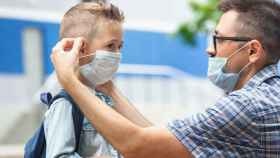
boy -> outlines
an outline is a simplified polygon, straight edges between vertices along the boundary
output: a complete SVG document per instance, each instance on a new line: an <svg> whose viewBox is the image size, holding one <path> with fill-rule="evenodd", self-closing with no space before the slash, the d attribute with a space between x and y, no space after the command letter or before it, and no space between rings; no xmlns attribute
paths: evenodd
<svg viewBox="0 0 280 158"><path fill-rule="evenodd" d="M120 50L122 47L123 30L122 25L124 17L121 11L115 6L111 4L89 2L78 4L67 11L62 20L60 30L60 39L67 38L82 37L86 40L80 53L80 72L79 79L86 85L103 101L109 106L113 106L111 97L106 96L103 94L95 91L95 87L112 79L113 74L116 72L120 61ZM75 136L73 120L71 113L72 108L71 103L63 98L60 98L54 102L50 109L46 112L44 121L46 142L46 158L60 158L69 157L73 158L102 156L119 157L118 152L109 144L106 141L94 128L88 121L87 119L84 119L81 133L80 140L75 140ZM79 141L78 151L75 152L75 141Z"/></svg>

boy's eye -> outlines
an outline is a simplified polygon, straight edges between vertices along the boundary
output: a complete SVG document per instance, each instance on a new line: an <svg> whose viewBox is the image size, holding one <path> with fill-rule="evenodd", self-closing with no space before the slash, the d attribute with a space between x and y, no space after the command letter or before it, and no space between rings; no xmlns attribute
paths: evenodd
<svg viewBox="0 0 280 158"><path fill-rule="evenodd" d="M122 49L123 45L124 44L111 43L107 45L106 46L107 50L109 50L115 52L120 51Z"/></svg>
<svg viewBox="0 0 280 158"><path fill-rule="evenodd" d="M119 45L119 49L120 51L123 47L123 44Z"/></svg>
<svg viewBox="0 0 280 158"><path fill-rule="evenodd" d="M114 48L114 44L108 44L107 47L108 48L111 50L115 49Z"/></svg>

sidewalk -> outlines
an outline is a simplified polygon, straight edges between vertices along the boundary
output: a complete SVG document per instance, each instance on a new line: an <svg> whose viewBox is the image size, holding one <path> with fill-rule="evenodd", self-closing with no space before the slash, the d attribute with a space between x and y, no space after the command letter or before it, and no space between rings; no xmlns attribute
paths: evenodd
<svg viewBox="0 0 280 158"><path fill-rule="evenodd" d="M30 110L19 110L17 111L12 108L11 110L6 109L5 113L3 112L1 116L2 120L4 118L6 119L1 121L2 122L8 121L10 123L6 123L6 124L1 131L2 134L0 138L0 143L1 145L10 144L22 144L26 143L26 142L39 126L41 122L42 114L42 110L43 109L38 106L32 106L34 107L29 107ZM12 116L12 113L16 113L14 114Z"/></svg>
<svg viewBox="0 0 280 158"><path fill-rule="evenodd" d="M23 156L23 148L25 148L21 145L7 145L3 146L0 146L0 158L22 158Z"/></svg>

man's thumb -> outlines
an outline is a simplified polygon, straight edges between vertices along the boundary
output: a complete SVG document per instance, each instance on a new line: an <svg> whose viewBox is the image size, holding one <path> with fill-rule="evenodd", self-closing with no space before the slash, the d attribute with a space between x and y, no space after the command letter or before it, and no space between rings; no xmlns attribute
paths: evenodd
<svg viewBox="0 0 280 158"><path fill-rule="evenodd" d="M71 49L71 53L73 53L73 55L77 57L79 55L79 51L80 52L84 42L82 38L78 38L76 39L75 39L72 50Z"/></svg>

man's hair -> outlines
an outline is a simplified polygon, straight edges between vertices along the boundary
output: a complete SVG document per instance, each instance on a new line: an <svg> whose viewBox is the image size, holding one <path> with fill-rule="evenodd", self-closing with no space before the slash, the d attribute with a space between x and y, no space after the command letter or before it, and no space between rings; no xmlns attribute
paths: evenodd
<svg viewBox="0 0 280 158"><path fill-rule="evenodd" d="M119 10L119 8L112 4L106 3L99 1L101 2L86 2L80 3L74 6L65 13L61 22L60 31L60 39L65 38L85 37L88 40L92 39L97 31L100 24L105 21L106 23L106 20L114 22L123 23L124 19L124 15L123 15L122 11Z"/></svg>
<svg viewBox="0 0 280 158"><path fill-rule="evenodd" d="M259 40L262 44L265 50L268 54L272 61L277 62L280 57L280 4L273 0L221 0L219 4L219 10L225 13L229 11L235 11L239 13L238 20L240 24L240 30L239 35L246 36Z"/></svg>

